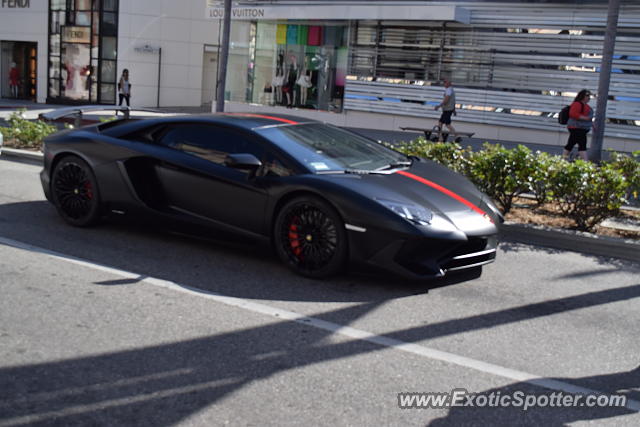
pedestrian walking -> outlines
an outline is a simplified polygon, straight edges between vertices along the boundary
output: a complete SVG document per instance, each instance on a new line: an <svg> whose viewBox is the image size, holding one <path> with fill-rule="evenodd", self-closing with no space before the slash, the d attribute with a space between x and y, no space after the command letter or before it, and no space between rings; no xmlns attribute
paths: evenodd
<svg viewBox="0 0 640 427"><path fill-rule="evenodd" d="M442 140L441 139L443 125L446 125L450 134L454 134L456 138L458 136L455 129L451 123L452 121L451 117L455 114L455 110L456 100L454 88L452 87L452 83L448 78L443 80L445 89L442 102L434 107L436 111L442 106L442 113L438 125L438 141Z"/></svg>
<svg viewBox="0 0 640 427"><path fill-rule="evenodd" d="M131 86L129 79L129 73L128 69L124 69L121 77L118 84L119 94L119 105L120 107L125 99L128 107L130 106Z"/></svg>
<svg viewBox="0 0 640 427"><path fill-rule="evenodd" d="M563 158L568 158L574 146L578 144L578 153L581 159L587 160L587 134L590 130L592 126L593 115L593 110L588 104L591 97L591 92L586 89L582 89L576 96L569 109L569 118L567 122L567 127L569 131L569 137L567 143L564 148L563 154Z"/></svg>

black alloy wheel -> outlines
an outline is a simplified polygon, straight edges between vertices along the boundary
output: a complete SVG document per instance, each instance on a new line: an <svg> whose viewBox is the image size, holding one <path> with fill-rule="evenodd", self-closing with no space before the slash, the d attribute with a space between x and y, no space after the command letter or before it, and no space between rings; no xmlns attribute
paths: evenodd
<svg viewBox="0 0 640 427"><path fill-rule="evenodd" d="M72 225L82 227L93 225L100 219L100 196L95 176L89 165L83 160L76 156L66 156L57 163L52 174L51 187L53 201L59 213L65 221Z"/></svg>
<svg viewBox="0 0 640 427"><path fill-rule="evenodd" d="M344 223L335 209L321 199L311 196L306 196L294 199L287 203L280 211L276 220L274 231L274 243L278 254L282 261L297 273L310 278L319 278L331 276L341 271L347 258L347 238Z"/></svg>

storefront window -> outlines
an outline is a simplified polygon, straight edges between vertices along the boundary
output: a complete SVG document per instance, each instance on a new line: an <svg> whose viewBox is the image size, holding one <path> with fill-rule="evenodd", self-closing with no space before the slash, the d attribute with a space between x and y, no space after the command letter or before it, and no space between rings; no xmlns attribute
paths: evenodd
<svg viewBox="0 0 640 427"><path fill-rule="evenodd" d="M51 0L50 3L50 9L53 10L64 10L66 6L66 0Z"/></svg>
<svg viewBox="0 0 640 427"><path fill-rule="evenodd" d="M87 103L91 102L106 103L115 103L115 89L117 49L116 37L118 0L103 1L104 11L100 7L101 0L70 0L62 1L50 0L49 71L48 99L54 102Z"/></svg>
<svg viewBox="0 0 640 427"><path fill-rule="evenodd" d="M89 86L88 81L90 58L90 49L88 44L72 43L63 43L61 60L62 59L61 75L62 77L62 96L72 100L89 100Z"/></svg>
<svg viewBox="0 0 640 427"><path fill-rule="evenodd" d="M115 82L116 78L116 65L115 61L105 61L107 60L101 62L101 72L100 77L102 81L111 82Z"/></svg>
<svg viewBox="0 0 640 427"><path fill-rule="evenodd" d="M103 7L105 11L117 11L118 9L118 0L103 0Z"/></svg>
<svg viewBox="0 0 640 427"><path fill-rule="evenodd" d="M117 42L115 37L102 37L102 58L107 59L115 59L117 51Z"/></svg>
<svg viewBox="0 0 640 427"><path fill-rule="evenodd" d="M253 64L250 58L251 28L252 24L249 22L235 22L231 27L229 56L227 70L227 76L225 88L225 99L237 102L247 102L247 97L250 91L249 78Z"/></svg>
<svg viewBox="0 0 640 427"><path fill-rule="evenodd" d="M275 105L331 111L341 111L347 65L347 27L342 25L311 25L290 23L286 24L259 21L251 24L243 24L242 32L236 27L236 34L232 35L232 44L228 72L227 99L239 102L250 102L268 105Z"/></svg>
<svg viewBox="0 0 640 427"><path fill-rule="evenodd" d="M254 82L254 89L251 102L266 105L274 105L274 94L272 82L274 59L277 54L276 37L276 24L264 22L257 22Z"/></svg>

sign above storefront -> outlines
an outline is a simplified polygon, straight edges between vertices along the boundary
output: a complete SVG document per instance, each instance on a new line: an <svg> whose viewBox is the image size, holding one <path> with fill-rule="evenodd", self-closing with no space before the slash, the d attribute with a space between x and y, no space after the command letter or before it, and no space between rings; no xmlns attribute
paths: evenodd
<svg viewBox="0 0 640 427"><path fill-rule="evenodd" d="M90 43L90 35L91 27L71 26L62 26L62 42L69 43Z"/></svg>
<svg viewBox="0 0 640 427"><path fill-rule="evenodd" d="M136 46L134 47L134 51L141 53L157 53L160 51L160 47L148 45L149 44L144 44L146 45Z"/></svg>
<svg viewBox="0 0 640 427"><path fill-rule="evenodd" d="M303 20L307 19L322 20L401 20L424 21L453 21L468 24L470 20L470 10L461 7L446 5L399 5L395 6L383 5L332 5L331 7L316 5L300 6L292 7L288 5L276 5L253 7L233 7L231 13L232 19L245 20ZM206 9L206 19L222 19L224 15L224 9L219 1L209 0Z"/></svg>
<svg viewBox="0 0 640 427"><path fill-rule="evenodd" d="M1 0L1 4L2 8L30 8L30 0Z"/></svg>

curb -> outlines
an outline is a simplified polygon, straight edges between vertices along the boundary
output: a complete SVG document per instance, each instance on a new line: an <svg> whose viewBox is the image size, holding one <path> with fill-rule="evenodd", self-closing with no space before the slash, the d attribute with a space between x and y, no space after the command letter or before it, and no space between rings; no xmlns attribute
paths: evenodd
<svg viewBox="0 0 640 427"><path fill-rule="evenodd" d="M523 243L600 256L619 258L640 263L640 241L604 236L599 236L589 233L535 225L506 222L500 228L500 239L506 239ZM10 148L3 148L0 152L2 156L23 158L40 161L44 159L43 153Z"/></svg>
<svg viewBox="0 0 640 427"><path fill-rule="evenodd" d="M10 148L6 148L0 147L0 155L10 157L15 157L27 159L32 160L42 161L45 155L41 152L39 152Z"/></svg>
<svg viewBox="0 0 640 427"><path fill-rule="evenodd" d="M640 241L606 236L600 236L590 233L526 224L521 224L508 222L501 225L500 234L501 238L529 244L600 256L619 258L640 263Z"/></svg>

